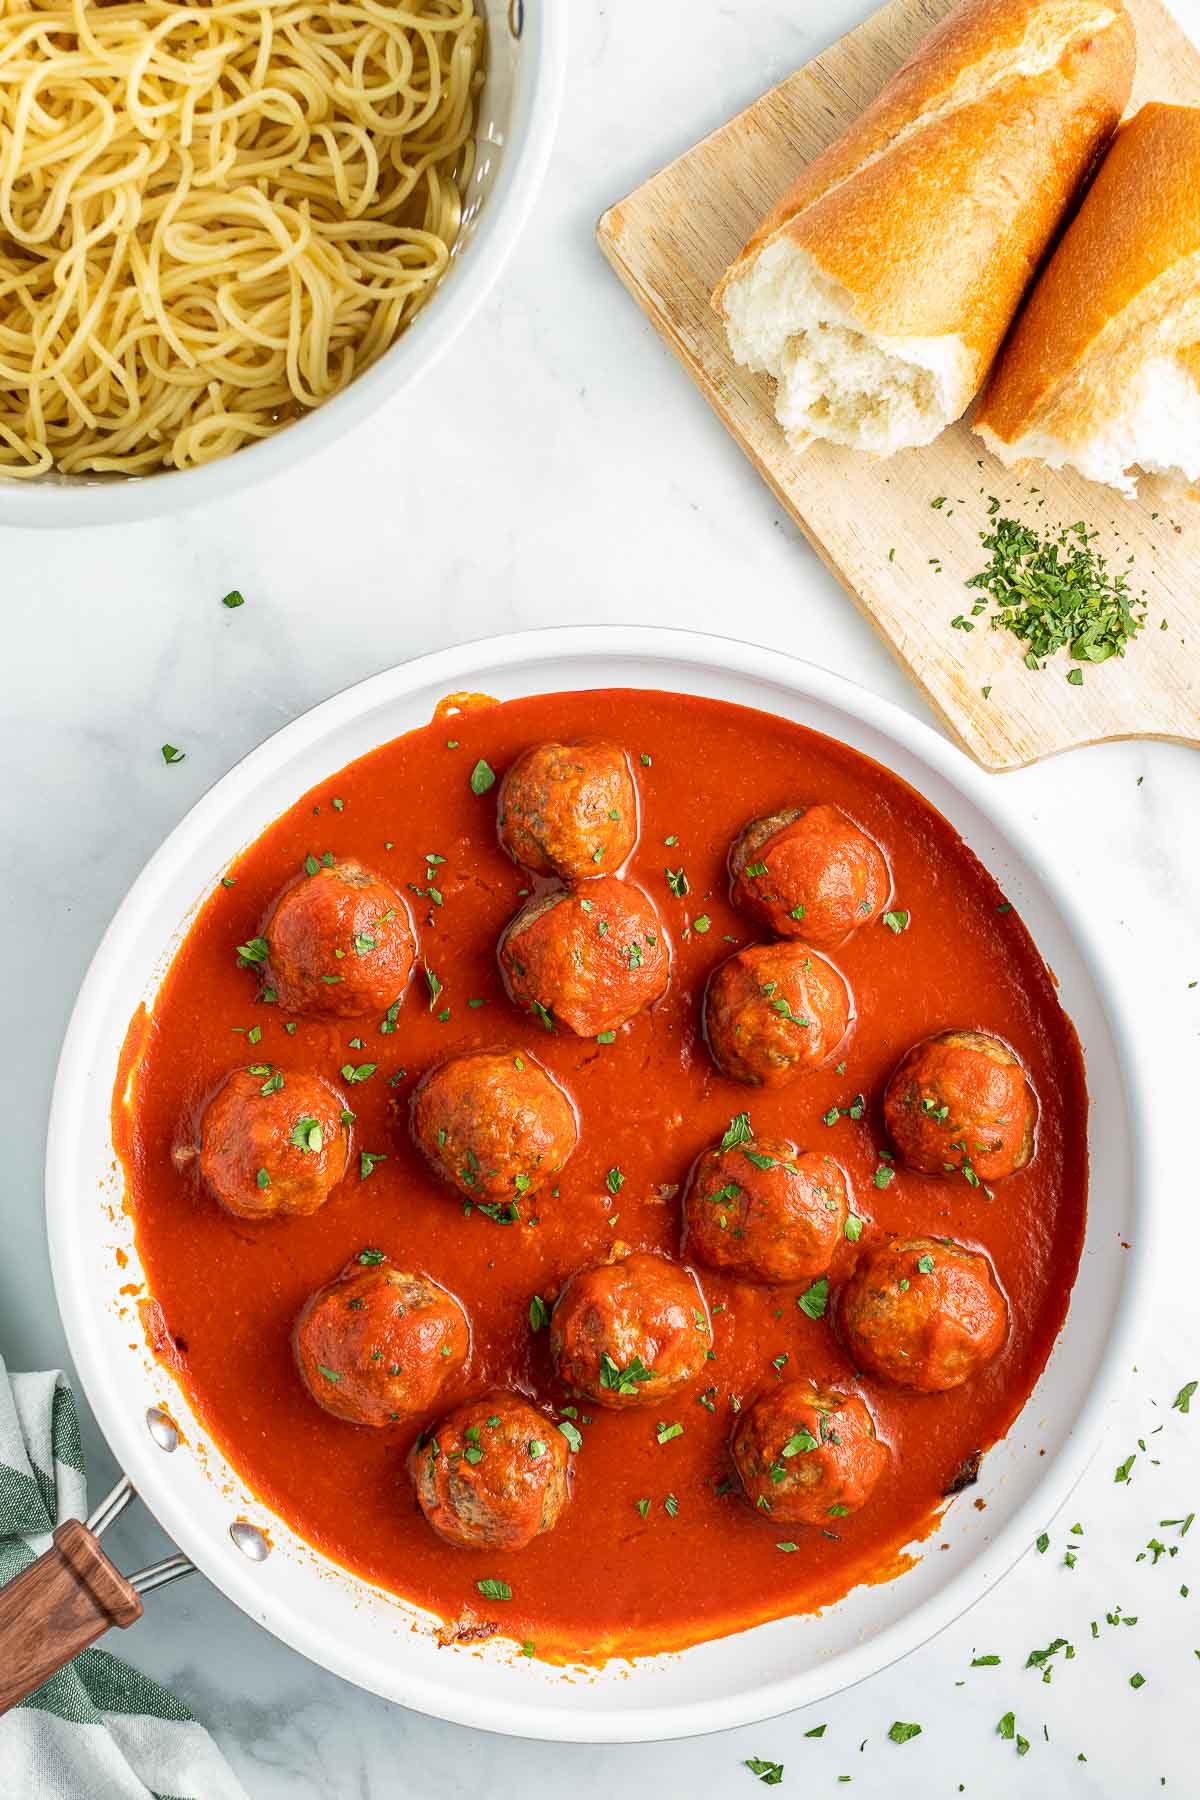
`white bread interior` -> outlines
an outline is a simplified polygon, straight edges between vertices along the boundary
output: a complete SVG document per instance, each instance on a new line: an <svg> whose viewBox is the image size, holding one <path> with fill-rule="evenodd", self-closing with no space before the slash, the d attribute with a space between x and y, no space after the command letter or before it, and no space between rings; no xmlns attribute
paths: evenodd
<svg viewBox="0 0 1200 1800"><path fill-rule="evenodd" d="M1008 467L1034 457L1056 469L1070 466L1090 480L1112 486L1130 497L1136 497L1140 475L1160 477L1167 490L1186 490L1200 480L1200 390L1185 366L1170 354L1148 357L1133 380L1121 390L1121 409L1105 417L1090 434L1067 441L1047 432L1032 431L1007 443L984 423L975 427L990 451Z"/></svg>
<svg viewBox="0 0 1200 1800"><path fill-rule="evenodd" d="M932 442L967 406L975 387L973 361L959 335L890 337L869 331L856 316L849 293L842 284L824 273L808 252L783 235L762 249L726 286L722 301L730 347L736 360L753 371L770 375L776 382L776 413L790 445L801 450L816 437L879 455Z"/></svg>

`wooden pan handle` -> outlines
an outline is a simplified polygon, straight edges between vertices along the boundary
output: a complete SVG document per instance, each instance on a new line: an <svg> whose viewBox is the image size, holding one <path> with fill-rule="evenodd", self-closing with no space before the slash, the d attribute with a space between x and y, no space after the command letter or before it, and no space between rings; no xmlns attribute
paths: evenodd
<svg viewBox="0 0 1200 1800"><path fill-rule="evenodd" d="M95 1535L77 1520L69 1520L55 1529L53 1546L0 1591L0 1716L8 1711L113 1626L127 1627L142 1615L143 1604L136 1590L104 1554Z"/></svg>

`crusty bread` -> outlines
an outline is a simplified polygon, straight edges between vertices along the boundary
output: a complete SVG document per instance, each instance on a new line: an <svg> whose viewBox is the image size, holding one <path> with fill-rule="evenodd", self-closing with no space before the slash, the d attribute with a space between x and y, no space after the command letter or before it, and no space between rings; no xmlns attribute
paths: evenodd
<svg viewBox="0 0 1200 1800"><path fill-rule="evenodd" d="M964 0L923 43L846 133L803 171L730 267L713 296L737 361L776 378L776 410L790 442L799 450L817 437L881 454L932 441L972 400L1075 190L1112 134L1129 94L1135 59L1133 30L1121 0Z"/></svg>
<svg viewBox="0 0 1200 1800"><path fill-rule="evenodd" d="M1032 293L1001 354L975 420L975 428L992 451L1008 464L1033 456L1058 468L1068 463L1088 477L1133 494L1142 471L1181 488L1200 480L1200 109L1151 102L1120 130L1075 219Z"/></svg>

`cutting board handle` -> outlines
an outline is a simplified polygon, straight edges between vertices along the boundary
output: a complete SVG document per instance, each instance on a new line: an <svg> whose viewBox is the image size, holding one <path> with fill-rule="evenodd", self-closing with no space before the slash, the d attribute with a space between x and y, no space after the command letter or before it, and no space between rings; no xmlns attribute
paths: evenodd
<svg viewBox="0 0 1200 1800"><path fill-rule="evenodd" d="M7 1712L113 1626L125 1628L142 1616L144 1608L138 1592L105 1555L94 1533L79 1521L70 1519L55 1529L51 1548L0 1591L0 1716Z"/></svg>

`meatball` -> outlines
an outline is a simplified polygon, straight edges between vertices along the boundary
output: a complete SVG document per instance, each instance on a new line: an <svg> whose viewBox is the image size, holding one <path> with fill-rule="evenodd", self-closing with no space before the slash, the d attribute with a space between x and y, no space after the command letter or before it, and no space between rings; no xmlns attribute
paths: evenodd
<svg viewBox="0 0 1200 1800"><path fill-rule="evenodd" d="M705 1299L691 1271L659 1254L636 1252L615 1261L578 1272L567 1284L554 1307L550 1328L551 1351L560 1379L601 1406L617 1409L663 1403L694 1380L705 1366L711 1341L711 1326Z"/></svg>
<svg viewBox="0 0 1200 1800"><path fill-rule="evenodd" d="M736 839L730 854L733 902L770 931L823 948L835 947L857 928L878 918L890 897L892 884L888 866L879 846L835 805L822 804L783 811L751 821Z"/></svg>
<svg viewBox="0 0 1200 1800"><path fill-rule="evenodd" d="M749 947L734 954L717 969L708 985L705 1001L705 1028L710 1050L720 1070L732 1080L767 1087L779 1087L828 1060L840 1045L851 1023L850 995L842 976L829 962L803 944L783 943Z"/></svg>
<svg viewBox="0 0 1200 1800"><path fill-rule="evenodd" d="M425 1275L403 1272L382 1259L378 1251L364 1251L335 1279L312 1295L297 1319L293 1341L301 1374L313 1398L327 1411L351 1423L380 1427L425 1413L436 1404L449 1382L463 1370L470 1348L470 1332L464 1309L453 1295Z"/></svg>
<svg viewBox="0 0 1200 1800"><path fill-rule="evenodd" d="M886 1086L883 1107L886 1126L907 1166L927 1174L963 1173L971 1185L1002 1178L1025 1166L1032 1154L1037 1111L1035 1098L1019 1059L1000 1039L981 1032L955 1030L935 1036L909 1050Z"/></svg>
<svg viewBox="0 0 1200 1800"><path fill-rule="evenodd" d="M873 1419L862 1398L819 1388L807 1381L791 1381L767 1389L738 1419L732 1442L732 1454L748 1501L774 1521L826 1526L828 1521L858 1511L869 1499L888 1462L888 1450L877 1440Z"/></svg>
<svg viewBox="0 0 1200 1800"><path fill-rule="evenodd" d="M394 887L356 862L343 861L321 866L282 894L265 930L269 970L281 1004L286 1010L348 1017L387 1011L405 990L415 959L415 941L406 904Z"/></svg>
<svg viewBox="0 0 1200 1800"><path fill-rule="evenodd" d="M346 1172L349 1144L340 1096L320 1078L306 1074L289 1074L262 1063L232 1072L205 1108L200 1125L199 1159L201 1174L218 1201L233 1214L248 1219L311 1214L319 1209Z"/></svg>
<svg viewBox="0 0 1200 1800"><path fill-rule="evenodd" d="M499 946L500 963L510 996L550 1023L550 1017L583 1038L615 1030L662 995L668 984L671 963L664 933L653 903L639 887L612 877L602 877L577 890L555 892L528 902L507 927Z"/></svg>
<svg viewBox="0 0 1200 1800"><path fill-rule="evenodd" d="M600 740L583 740L568 744L548 743L529 748L506 772L499 791L498 825L501 844L517 863L541 875L556 874L567 881L613 873L631 854L637 834L637 792L625 752L616 745Z"/></svg>
<svg viewBox="0 0 1200 1800"><path fill-rule="evenodd" d="M891 1242L865 1255L838 1298L838 1328L856 1366L904 1388L926 1393L945 1391L966 1383L995 1356L1007 1339L1008 1308L988 1258L946 1239L924 1238Z"/></svg>
<svg viewBox="0 0 1200 1800"><path fill-rule="evenodd" d="M419 1439L410 1456L410 1468L419 1504L433 1530L448 1543L461 1548L520 1549L554 1526L568 1498L568 1441L545 1413L514 1392L494 1391L461 1406L439 1421L428 1440Z"/></svg>
<svg viewBox="0 0 1200 1800"><path fill-rule="evenodd" d="M790 1141L752 1137L708 1149L694 1166L684 1198L685 1244L689 1251L708 1266L752 1282L780 1284L804 1281L827 1273L849 1215L844 1173L828 1156L818 1152L801 1152Z"/></svg>
<svg viewBox="0 0 1200 1800"><path fill-rule="evenodd" d="M477 1051L452 1058L427 1074L414 1092L411 1113L412 1135L439 1177L468 1197L480 1201L510 1201L535 1191L563 1167L577 1143L577 1122L569 1100L543 1067L527 1053L508 1050Z"/></svg>

